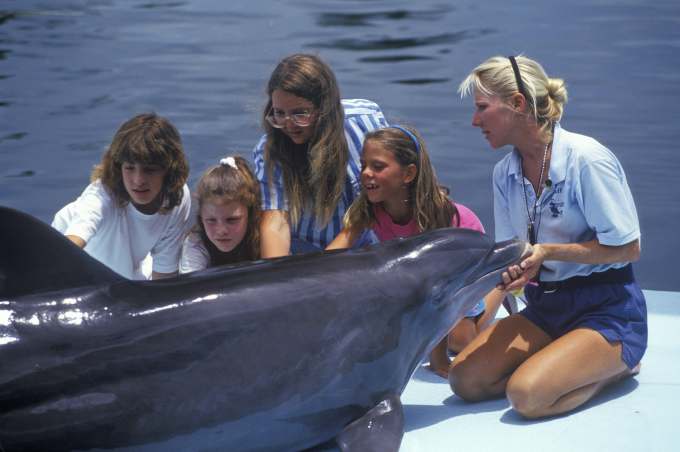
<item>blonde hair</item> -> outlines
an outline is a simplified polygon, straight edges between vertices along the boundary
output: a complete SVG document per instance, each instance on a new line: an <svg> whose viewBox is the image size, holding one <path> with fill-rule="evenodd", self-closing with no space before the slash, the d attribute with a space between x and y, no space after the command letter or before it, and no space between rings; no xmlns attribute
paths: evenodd
<svg viewBox="0 0 680 452"><path fill-rule="evenodd" d="M422 138L415 129L409 127L397 126L374 130L366 135L364 145L371 140L377 142L385 149L391 152L402 168L412 164L416 166L416 175L409 185L409 202L412 208L412 216L415 220L421 232L450 226L454 217L459 221L457 210L447 195L448 189L439 186L434 169L431 164L425 144ZM343 218L343 225L345 229L359 232L372 226L375 221L375 214L364 189L350 207Z"/></svg>
<svg viewBox="0 0 680 452"><path fill-rule="evenodd" d="M512 96L520 92L526 99L530 114L534 117L542 134L551 138L553 125L561 119L567 98L567 91L564 79L548 77L543 68L538 62L522 55L515 57L524 90L520 90L509 57L497 56L488 59L474 69L459 85L458 91L462 98L471 95L476 91L488 96L499 96L504 102L509 102Z"/></svg>
<svg viewBox="0 0 680 452"><path fill-rule="evenodd" d="M245 260L255 260L260 258L260 241L259 224L261 216L261 200L259 183L255 177L246 160L239 156L232 156L222 160L220 164L208 168L202 175L193 194L198 206L198 216L194 231L200 234L208 250L211 260L211 266ZM237 256L227 256L213 245L207 237L201 217L201 209L204 203L211 200L217 200L222 203L239 202L247 208L248 214L247 232L242 242L236 247ZM234 259L224 260L229 257Z"/></svg>
<svg viewBox="0 0 680 452"><path fill-rule="evenodd" d="M99 180L116 201L118 207L123 207L130 202L130 197L124 185L121 168L124 162L157 165L166 171L161 191L163 203L159 212L166 213L182 202L183 188L188 178L189 168L183 149L179 133L175 127L166 119L153 113L142 113L125 122L118 130L114 136L112 142L104 154L101 161L93 170L90 177L92 182Z"/></svg>
<svg viewBox="0 0 680 452"><path fill-rule="evenodd" d="M284 187L288 201L291 223L296 224L299 220L303 209L312 206L314 215L322 227L328 224L344 191L349 151L344 132L344 112L336 79L330 67L315 55L303 54L293 54L283 59L277 66L271 75L267 88L268 100L263 112L262 123L267 135L264 157L270 182L274 164L279 164L283 173ZM315 108L316 122L311 127L315 129L304 154L300 156L300 149L296 153L295 145L281 130L273 128L265 119L272 107L272 93L276 90L281 90L312 102Z"/></svg>

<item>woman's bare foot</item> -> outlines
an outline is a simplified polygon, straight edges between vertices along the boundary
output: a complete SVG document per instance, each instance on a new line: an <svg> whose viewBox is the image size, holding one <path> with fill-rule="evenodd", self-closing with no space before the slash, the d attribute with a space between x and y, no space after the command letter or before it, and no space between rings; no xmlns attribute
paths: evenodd
<svg viewBox="0 0 680 452"><path fill-rule="evenodd" d="M601 382L603 387L610 384L620 381L633 376L638 375L641 369L641 363L639 363L632 369L626 368L621 372L606 379Z"/></svg>
<svg viewBox="0 0 680 452"><path fill-rule="evenodd" d="M634 368L630 370L630 376L634 376L639 374L641 369L641 362L634 367Z"/></svg>

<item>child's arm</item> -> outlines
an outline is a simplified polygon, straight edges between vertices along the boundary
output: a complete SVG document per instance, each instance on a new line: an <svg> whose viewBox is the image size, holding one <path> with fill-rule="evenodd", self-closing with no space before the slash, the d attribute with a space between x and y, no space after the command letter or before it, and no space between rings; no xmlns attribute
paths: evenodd
<svg viewBox="0 0 680 452"><path fill-rule="evenodd" d="M188 188L185 184L182 190L182 198L180 204L172 208L170 212L163 214L168 216L167 222L162 233L154 232L154 236L158 237L150 250L152 260L151 277L152 280L173 277L178 275L179 263L183 244L187 234L194 221L192 214L190 193Z"/></svg>
<svg viewBox="0 0 680 452"><path fill-rule="evenodd" d="M350 230L343 228L339 234L335 238L325 249L327 250L340 249L350 248L355 242L358 237L358 231Z"/></svg>
<svg viewBox="0 0 680 452"><path fill-rule="evenodd" d="M291 238L291 232L287 213L282 210L265 210L262 214L260 225L261 254L262 258L271 258L283 256L287 256L290 252Z"/></svg>
<svg viewBox="0 0 680 452"><path fill-rule="evenodd" d="M179 272L180 274L193 272L205 269L210 266L210 256L203 240L198 232L191 232L183 242L181 255L179 265Z"/></svg>
<svg viewBox="0 0 680 452"><path fill-rule="evenodd" d="M53 221L51 225L77 246L81 248L85 247L90 239L94 236L102 223L106 222L112 207L112 203L109 196L98 182L89 185L75 201L66 205L55 214Z"/></svg>
<svg viewBox="0 0 680 452"><path fill-rule="evenodd" d="M152 274L151 279L154 280L168 278L170 278L178 275L178 272L164 273L163 273L152 271Z"/></svg>
<svg viewBox="0 0 680 452"><path fill-rule="evenodd" d="M67 238L80 248L84 248L86 245L86 241L80 237L75 235L66 235L65 237Z"/></svg>

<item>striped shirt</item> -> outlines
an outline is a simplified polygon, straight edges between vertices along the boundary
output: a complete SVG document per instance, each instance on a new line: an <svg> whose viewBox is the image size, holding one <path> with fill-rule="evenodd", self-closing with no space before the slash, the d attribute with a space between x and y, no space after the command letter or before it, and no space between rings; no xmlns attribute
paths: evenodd
<svg viewBox="0 0 680 452"><path fill-rule="evenodd" d="M360 99L344 99L342 103L345 116L344 124L345 134L349 150L349 156L344 192L328 224L322 228L318 225L312 210L303 210L297 224L291 225L291 241L301 240L323 250L342 229L342 219L346 211L360 191L360 175L361 171L360 158L364 137L369 131L388 126L387 122L379 106L371 101ZM264 150L267 136L263 135L253 152L253 158L256 176L259 181L262 194L262 210L279 210L288 211L288 202L285 192L282 171L278 163L273 164L272 181L269 180L264 159Z"/></svg>

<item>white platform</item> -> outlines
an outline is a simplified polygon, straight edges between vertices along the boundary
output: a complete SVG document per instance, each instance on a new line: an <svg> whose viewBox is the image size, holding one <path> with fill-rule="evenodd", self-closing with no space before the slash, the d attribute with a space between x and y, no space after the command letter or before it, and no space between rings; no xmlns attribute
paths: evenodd
<svg viewBox="0 0 680 452"><path fill-rule="evenodd" d="M550 451L604 451L633 452L680 451L680 439L677 418L680 405L680 292L645 291L648 307L649 335L649 347L642 361L642 368L639 375L612 386L580 409L564 416L538 421L525 420L511 409L505 399L473 404L469 404L452 394L448 382L423 368L418 369L402 395L407 428L401 446L401 452L467 451L472 452L497 451L510 452Z"/></svg>

